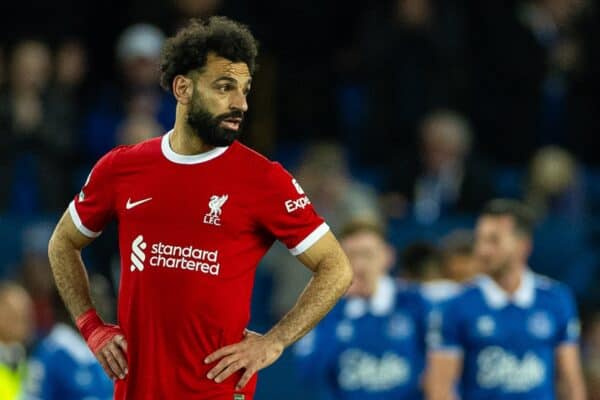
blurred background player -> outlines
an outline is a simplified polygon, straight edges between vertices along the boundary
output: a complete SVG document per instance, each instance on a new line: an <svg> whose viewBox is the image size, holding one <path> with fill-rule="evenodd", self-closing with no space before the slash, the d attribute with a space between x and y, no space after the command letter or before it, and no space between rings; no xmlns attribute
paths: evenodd
<svg viewBox="0 0 600 400"><path fill-rule="evenodd" d="M460 285L458 281L451 279L445 269L446 264L439 249L434 244L427 242L415 242L406 247L401 254L401 279L415 283L423 295L432 305L442 303L457 294L460 290Z"/></svg>
<svg viewBox="0 0 600 400"><path fill-rule="evenodd" d="M501 199L492 201L486 206L477 222L475 253L486 274L477 280L449 303L443 311L439 339L430 353L426 386L427 400L443 400L454 399L454 385L460 381L460 398L464 400L554 399L559 397L557 387L562 388L564 397L573 400L585 400L585 393L578 346L579 323L572 293L562 284L534 274L526 265L532 246L533 214L519 202Z"/></svg>
<svg viewBox="0 0 600 400"><path fill-rule="evenodd" d="M405 399L422 399L421 376L424 367L427 306L419 292L411 289L405 284L398 284L388 273L395 260L395 252L387 241L380 225L372 222L354 221L343 227L340 233L341 243L349 258L354 272L354 280L345 297L319 325L294 347L300 374L305 384L322 386L324 398L334 400Z"/></svg>
<svg viewBox="0 0 600 400"><path fill-rule="evenodd" d="M474 257L474 235L470 230L464 229L459 229L452 232L442 238L440 244L440 253L443 273L447 279L455 282L464 283L468 282L474 278L481 272L479 266Z"/></svg>
<svg viewBox="0 0 600 400"><path fill-rule="evenodd" d="M75 400L108 400L113 398L113 384L104 371L82 337L76 329L58 293L54 292L52 296L55 323L49 334L38 343L29 360L26 384L24 388L23 400L60 400L64 399ZM102 296L96 297L102 305Z"/></svg>
<svg viewBox="0 0 600 400"><path fill-rule="evenodd" d="M31 298L24 288L14 282L0 281L0 400L16 400L20 399L26 371L26 348L32 340L34 327L33 320L33 307Z"/></svg>

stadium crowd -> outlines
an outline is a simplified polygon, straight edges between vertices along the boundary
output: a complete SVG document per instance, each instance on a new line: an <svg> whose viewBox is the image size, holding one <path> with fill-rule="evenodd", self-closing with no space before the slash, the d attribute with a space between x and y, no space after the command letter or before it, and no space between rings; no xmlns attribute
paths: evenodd
<svg viewBox="0 0 600 400"><path fill-rule="evenodd" d="M600 399L600 159L593 147L600 124L600 13L594 0L393 0L374 2L305 0L300 2L225 0L204 0L103 2L95 8L58 0L50 11L43 2L5 2L0 11L0 188L0 399L6 399L21 386L51 385L68 390L93 385L99 398L111 398L111 384L89 355L56 296L47 257L47 244L53 224L80 188L97 158L118 144L132 144L163 134L173 126L175 99L159 87L157 65L163 40L188 18L222 14L243 21L255 31L262 47L242 140L290 169L336 234L353 221L367 221L385 229L385 239L401 257L391 258L383 273L395 279L427 281L443 267L447 279L463 283L479 271L472 255L474 222L486 203L496 197L519 199L535 212L534 249L529 261L532 270L564 283L574 292L583 327L580 343L589 399ZM263 331L289 309L311 275L277 243L257 271L253 308L253 327ZM96 303L105 320L114 321L119 265L115 226L110 227L85 253ZM280 362L263 373L257 398L313 399L312 387L300 391L293 352L288 352ZM78 375L43 377L55 368L71 365ZM69 358L55 349L69 348ZM307 352L305 342L296 352Z"/></svg>

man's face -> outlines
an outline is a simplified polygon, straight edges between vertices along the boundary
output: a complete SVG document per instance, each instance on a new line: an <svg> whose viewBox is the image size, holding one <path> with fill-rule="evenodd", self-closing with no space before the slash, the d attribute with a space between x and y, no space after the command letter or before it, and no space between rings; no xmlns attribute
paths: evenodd
<svg viewBox="0 0 600 400"><path fill-rule="evenodd" d="M492 275L501 275L518 262L525 262L529 240L515 229L515 222L511 216L481 216L476 227L475 253L476 259L480 264L482 272Z"/></svg>
<svg viewBox="0 0 600 400"><path fill-rule="evenodd" d="M191 102L188 112L187 123L193 130L206 144L214 146L228 146L239 136L244 115L248 108L246 99L251 83L251 76L247 65L242 62L234 63L222 57L209 53L205 67L194 80L194 85Z"/></svg>
<svg viewBox="0 0 600 400"><path fill-rule="evenodd" d="M22 289L18 288L10 288L0 295L0 342L26 344L31 337L33 330L33 306L28 294Z"/></svg>
<svg viewBox="0 0 600 400"><path fill-rule="evenodd" d="M444 167L460 165L464 160L465 154L465 150L458 127L448 120L438 119L438 120L427 121L422 128L423 142L423 149L422 147L424 161L428 171L432 173L439 173Z"/></svg>
<svg viewBox="0 0 600 400"><path fill-rule="evenodd" d="M385 275L393 262L393 254L391 249L383 239L378 235L372 232L365 231L353 234L343 239L341 244L349 259L354 272L354 277L353 282L347 293L348 296L369 297L374 293L379 279Z"/></svg>
<svg viewBox="0 0 600 400"><path fill-rule="evenodd" d="M472 254L455 253L447 256L444 261L445 265L445 269L449 279L459 282L467 282L476 276L480 271L479 265L474 259Z"/></svg>

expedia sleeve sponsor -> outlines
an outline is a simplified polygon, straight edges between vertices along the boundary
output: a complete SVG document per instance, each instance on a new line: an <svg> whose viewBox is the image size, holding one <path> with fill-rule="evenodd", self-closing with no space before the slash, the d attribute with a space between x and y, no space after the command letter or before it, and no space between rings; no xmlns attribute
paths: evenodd
<svg viewBox="0 0 600 400"><path fill-rule="evenodd" d="M261 195L256 203L256 214L260 224L278 240L284 243L289 249L293 249L324 223L323 219L316 213L309 199L298 182L279 164L274 163L265 180ZM323 235L321 235L307 245L311 245Z"/></svg>
<svg viewBox="0 0 600 400"><path fill-rule="evenodd" d="M287 200L285 203L285 207L288 213L291 213L295 211L305 209L310 203L311 205L310 201L307 196L304 196L300 198L295 200Z"/></svg>

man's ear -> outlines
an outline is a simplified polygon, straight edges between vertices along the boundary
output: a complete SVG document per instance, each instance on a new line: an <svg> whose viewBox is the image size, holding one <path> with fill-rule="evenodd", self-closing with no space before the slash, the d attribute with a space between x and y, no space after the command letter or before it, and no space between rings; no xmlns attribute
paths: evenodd
<svg viewBox="0 0 600 400"><path fill-rule="evenodd" d="M173 80L172 91L178 103L185 105L190 104L193 92L193 87L194 83L192 79L183 75L177 75Z"/></svg>

